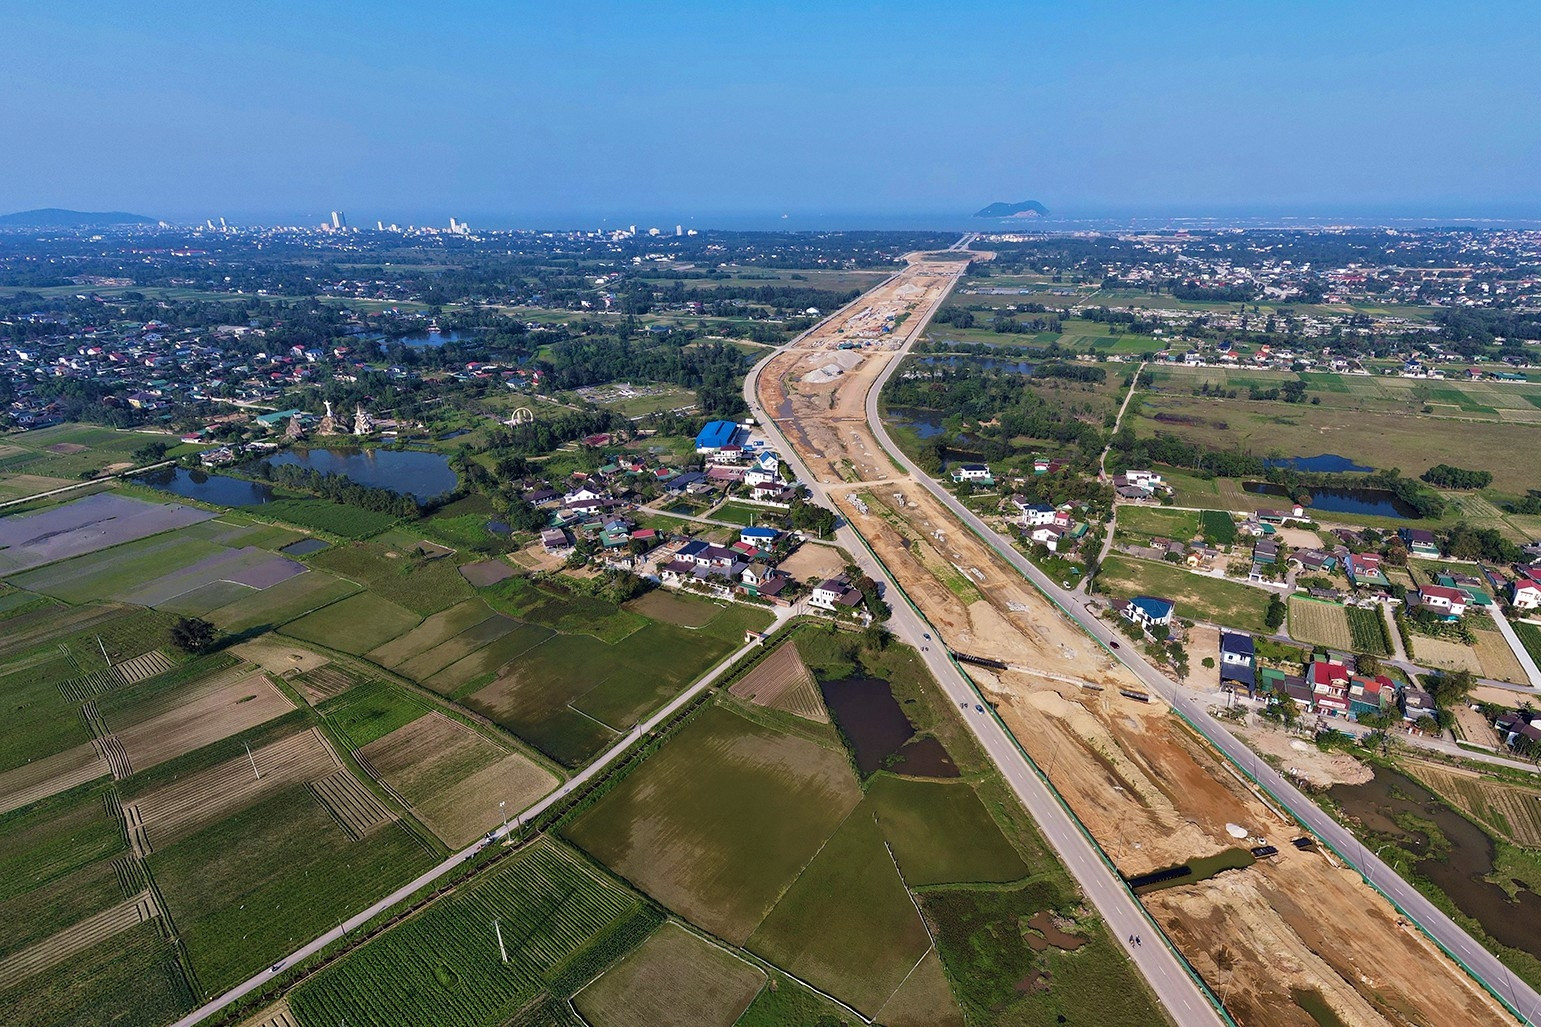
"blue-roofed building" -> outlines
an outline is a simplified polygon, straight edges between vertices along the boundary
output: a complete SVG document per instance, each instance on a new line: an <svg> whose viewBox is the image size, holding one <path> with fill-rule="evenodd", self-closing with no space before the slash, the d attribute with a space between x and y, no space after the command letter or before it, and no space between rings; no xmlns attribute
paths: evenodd
<svg viewBox="0 0 1541 1027"><path fill-rule="evenodd" d="M701 453L711 453L733 444L739 431L739 425L733 421L715 420L706 424L696 437L696 452Z"/></svg>
<svg viewBox="0 0 1541 1027"><path fill-rule="evenodd" d="M1159 626L1170 626L1173 620L1174 606L1172 601L1156 597L1138 596L1126 601L1122 600L1113 603L1113 608L1123 617L1149 631Z"/></svg>
<svg viewBox="0 0 1541 1027"><path fill-rule="evenodd" d="M772 545L779 533L776 529L767 527L751 526L742 528L740 534L740 541L758 548L763 548Z"/></svg>
<svg viewBox="0 0 1541 1027"><path fill-rule="evenodd" d="M1219 650L1220 654L1219 682L1222 690L1228 686L1234 691L1237 686L1245 687L1249 695L1255 694L1256 684L1254 639L1249 634L1221 629Z"/></svg>

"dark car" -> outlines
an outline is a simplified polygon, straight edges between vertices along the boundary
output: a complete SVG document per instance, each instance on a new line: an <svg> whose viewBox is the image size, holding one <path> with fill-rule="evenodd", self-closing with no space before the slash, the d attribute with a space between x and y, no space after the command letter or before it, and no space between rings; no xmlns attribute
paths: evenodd
<svg viewBox="0 0 1541 1027"><path fill-rule="evenodd" d="M1120 642L1110 640L1109 645L1114 649L1120 649Z"/></svg>
<svg viewBox="0 0 1541 1027"><path fill-rule="evenodd" d="M976 712L983 713L984 709L982 705L975 704L975 708Z"/></svg>

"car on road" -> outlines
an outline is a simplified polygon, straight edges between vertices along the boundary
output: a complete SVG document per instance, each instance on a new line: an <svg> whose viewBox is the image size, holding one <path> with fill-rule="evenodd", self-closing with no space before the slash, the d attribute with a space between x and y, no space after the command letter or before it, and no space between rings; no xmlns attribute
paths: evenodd
<svg viewBox="0 0 1541 1027"><path fill-rule="evenodd" d="M923 633L923 639L927 640L931 640L931 636L927 633Z"/></svg>
<svg viewBox="0 0 1541 1027"><path fill-rule="evenodd" d="M984 709L982 705L976 704L974 708L976 712L983 713Z"/></svg>
<svg viewBox="0 0 1541 1027"><path fill-rule="evenodd" d="M1109 645L1114 649L1120 649L1120 643L1115 640L1110 640Z"/></svg>
<svg viewBox="0 0 1541 1027"><path fill-rule="evenodd" d="M277 973L282 970L285 965L285 960L281 960L269 967L269 973Z"/></svg>

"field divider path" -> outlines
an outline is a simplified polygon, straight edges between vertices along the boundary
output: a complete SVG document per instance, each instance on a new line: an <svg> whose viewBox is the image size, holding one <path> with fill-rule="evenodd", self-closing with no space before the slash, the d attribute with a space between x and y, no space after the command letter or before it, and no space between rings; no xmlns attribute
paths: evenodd
<svg viewBox="0 0 1541 1027"><path fill-rule="evenodd" d="M605 751L555 791L518 812L512 823L493 829L488 835L449 857L334 928L311 940L275 964L278 970L269 968L220 994L178 1020L170 1027L192 1027L218 1014L224 1008L274 980L284 969L309 958L439 880L459 869L486 846L515 834L524 820L535 818L565 801L571 792L603 773L637 741L687 707L746 656L791 622L780 610L776 621L765 631L763 640L747 643L730 654L664 706Z"/></svg>

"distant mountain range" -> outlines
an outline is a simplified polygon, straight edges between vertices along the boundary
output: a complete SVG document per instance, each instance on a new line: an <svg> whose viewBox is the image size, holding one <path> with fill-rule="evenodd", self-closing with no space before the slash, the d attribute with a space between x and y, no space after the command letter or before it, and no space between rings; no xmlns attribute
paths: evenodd
<svg viewBox="0 0 1541 1027"><path fill-rule="evenodd" d="M0 227L41 228L87 228L129 225L155 225L158 219L142 215L118 211L106 212L89 212L55 208L43 208L0 215Z"/></svg>
<svg viewBox="0 0 1541 1027"><path fill-rule="evenodd" d="M1042 204L1034 199L1016 203L994 202L975 213L974 217L995 219L1012 218L1034 218L1047 216L1049 210Z"/></svg>

